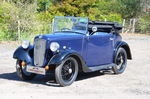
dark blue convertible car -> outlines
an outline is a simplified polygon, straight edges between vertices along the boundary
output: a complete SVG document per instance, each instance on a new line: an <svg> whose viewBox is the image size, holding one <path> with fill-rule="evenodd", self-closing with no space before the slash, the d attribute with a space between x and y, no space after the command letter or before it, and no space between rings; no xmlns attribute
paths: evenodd
<svg viewBox="0 0 150 99"><path fill-rule="evenodd" d="M79 72L90 72L109 69L109 70L113 70L114 74L118 74L123 73L126 67L127 63L127 59L132 59L130 49L127 43L123 41L119 33L122 29L121 25L115 22L90 21L85 17L55 17L53 21L53 27L52 29L53 33L47 34L39 35L34 38L34 44L30 46L30 42L26 40L22 42L22 45L16 49L14 53L13 58L17 59L16 66L17 73L19 77L23 80L30 80L34 78L36 74L40 74L45 75L51 72L55 73L55 78L57 83L61 86L67 86L73 83L76 79Z"/></svg>

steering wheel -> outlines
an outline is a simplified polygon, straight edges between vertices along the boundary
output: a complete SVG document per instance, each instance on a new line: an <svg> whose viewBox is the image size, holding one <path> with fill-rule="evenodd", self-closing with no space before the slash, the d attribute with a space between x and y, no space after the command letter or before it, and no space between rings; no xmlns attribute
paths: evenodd
<svg viewBox="0 0 150 99"><path fill-rule="evenodd" d="M72 29L66 28L62 28L61 31L70 30Z"/></svg>

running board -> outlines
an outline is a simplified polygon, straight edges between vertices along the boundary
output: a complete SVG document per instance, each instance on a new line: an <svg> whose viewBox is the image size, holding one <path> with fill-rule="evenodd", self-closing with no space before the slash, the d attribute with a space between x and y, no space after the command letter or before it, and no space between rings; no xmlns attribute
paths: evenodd
<svg viewBox="0 0 150 99"><path fill-rule="evenodd" d="M105 69L110 69L114 66L115 66L117 65L113 63L111 64L102 65L98 66L88 67L89 66L84 67L84 72L91 72L100 70Z"/></svg>

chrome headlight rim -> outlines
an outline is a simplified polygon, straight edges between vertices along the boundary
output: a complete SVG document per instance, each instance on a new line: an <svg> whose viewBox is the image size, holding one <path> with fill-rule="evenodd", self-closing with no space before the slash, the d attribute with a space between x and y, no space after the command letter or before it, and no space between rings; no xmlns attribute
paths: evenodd
<svg viewBox="0 0 150 99"><path fill-rule="evenodd" d="M21 46L23 47L21 48L27 49L30 45L30 41L28 40L23 40Z"/></svg>
<svg viewBox="0 0 150 99"><path fill-rule="evenodd" d="M57 42L51 42L50 46L50 50L54 52L56 52L60 47L59 43Z"/></svg>

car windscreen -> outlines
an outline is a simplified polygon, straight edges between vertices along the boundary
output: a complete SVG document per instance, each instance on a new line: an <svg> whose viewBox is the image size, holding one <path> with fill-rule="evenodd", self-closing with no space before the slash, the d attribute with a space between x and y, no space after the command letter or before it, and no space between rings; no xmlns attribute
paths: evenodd
<svg viewBox="0 0 150 99"><path fill-rule="evenodd" d="M84 33L85 34L87 32L88 18L84 17L55 17L53 23L53 32L67 32L65 33L73 32Z"/></svg>

